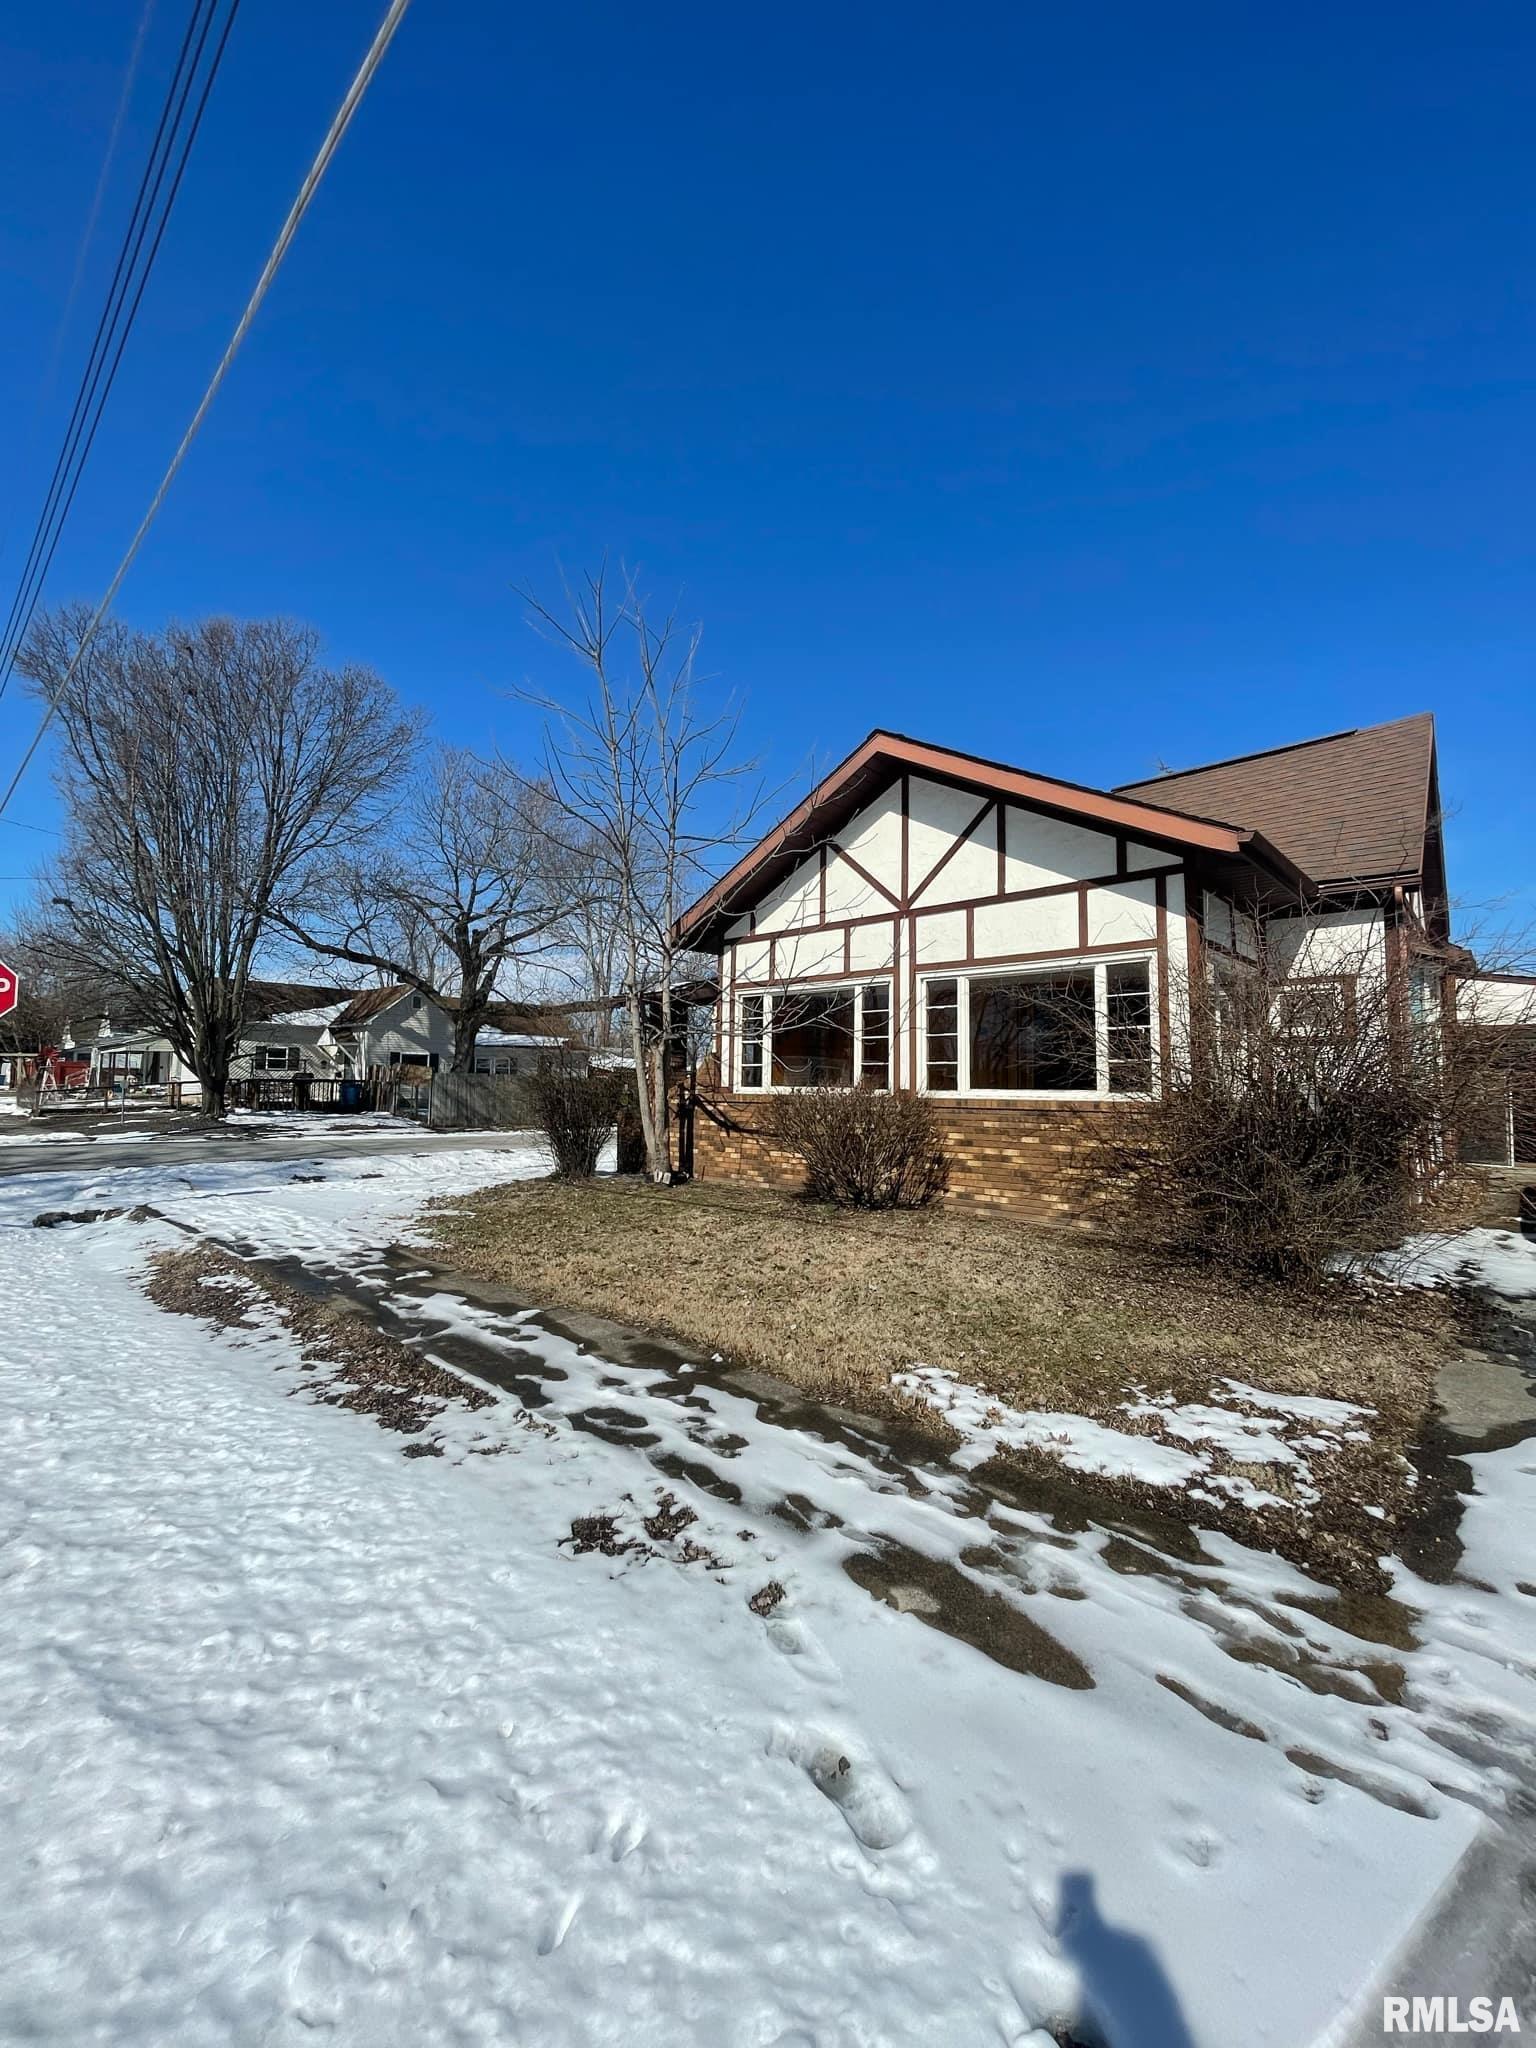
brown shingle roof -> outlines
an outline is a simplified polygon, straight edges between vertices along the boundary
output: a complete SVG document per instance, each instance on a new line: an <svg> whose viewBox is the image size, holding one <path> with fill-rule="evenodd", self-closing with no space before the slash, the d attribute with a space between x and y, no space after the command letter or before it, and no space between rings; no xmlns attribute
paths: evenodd
<svg viewBox="0 0 1536 2048"><path fill-rule="evenodd" d="M291 1012L301 1012L347 1002L351 991L330 985L252 979L248 984L245 1013L247 1023L266 1021Z"/></svg>
<svg viewBox="0 0 1536 2048"><path fill-rule="evenodd" d="M364 1023L391 1006L402 997L411 992L405 985L388 985L381 987L362 991L354 995L343 1011L333 1022L332 1029L351 1027Z"/></svg>
<svg viewBox="0 0 1536 2048"><path fill-rule="evenodd" d="M1258 830L1323 886L1417 878L1423 869L1430 812L1434 749L1433 714L1421 713L1388 724L1351 730L1306 742L1120 786L1120 794L1230 820Z"/></svg>

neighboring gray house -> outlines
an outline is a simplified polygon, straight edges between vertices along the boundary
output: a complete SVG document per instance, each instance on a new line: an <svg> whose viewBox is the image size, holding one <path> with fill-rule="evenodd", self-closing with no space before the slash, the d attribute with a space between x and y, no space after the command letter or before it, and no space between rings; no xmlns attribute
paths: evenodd
<svg viewBox="0 0 1536 2048"><path fill-rule="evenodd" d="M478 1034L473 1068L476 1073L500 1077L512 1077L536 1071L542 1064L574 1066L584 1071L592 1061L588 1050L559 1035L507 1031L491 1029Z"/></svg>
<svg viewBox="0 0 1536 2048"><path fill-rule="evenodd" d="M322 1078L367 1078L404 1069L417 1074L448 1069L454 1050L453 1006L400 984L356 992L301 984L261 982L251 985L247 1023L231 1074L236 1080L307 1073ZM91 1085L109 1085L117 1077L138 1088L177 1084L196 1089L196 1079L163 1037L143 1028L117 1025L101 1014L66 1030L63 1050L76 1059L89 1060ZM538 1030L541 1014L533 1005L499 1004L477 1040L474 1071L492 1075L518 1075L556 1058L586 1062L586 1053L566 1033Z"/></svg>
<svg viewBox="0 0 1536 2048"><path fill-rule="evenodd" d="M355 993L327 1022L318 1040L332 1071L344 1077L365 1078L377 1071L419 1066L432 1072L448 1066L453 1054L454 1028L452 1016L443 1005L407 987L395 985Z"/></svg>
<svg viewBox="0 0 1536 2048"><path fill-rule="evenodd" d="M254 982L248 991L248 1022L231 1073L234 1078L304 1072L326 1076L335 1070L322 1041L328 1021L352 1000L349 991L306 984ZM120 1077L131 1086L154 1087L176 1084L197 1087L196 1077L160 1033L130 1024L114 1025L109 1014L100 1014L67 1024L61 1049L70 1057L89 1061L91 1085L109 1085Z"/></svg>

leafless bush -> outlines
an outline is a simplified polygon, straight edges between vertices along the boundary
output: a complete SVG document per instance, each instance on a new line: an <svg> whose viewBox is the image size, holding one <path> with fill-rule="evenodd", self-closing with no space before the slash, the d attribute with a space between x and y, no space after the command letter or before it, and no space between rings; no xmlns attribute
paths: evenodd
<svg viewBox="0 0 1536 2048"><path fill-rule="evenodd" d="M1340 1257L1365 1256L1420 1228L1457 1181L1457 1136L1492 1084L1503 1048L1457 1023L1452 988L1432 961L1390 971L1364 951L1358 960L1331 963L1328 973L1299 975L1271 962L1226 962L1188 990L1188 1040L1171 1063L1162 1091L1137 1112L1098 1120L1085 1136L1093 1170L1110 1196L1129 1197L1132 1213L1149 1236L1177 1250L1220 1260L1257 1276L1293 1281L1315 1279Z"/></svg>
<svg viewBox="0 0 1536 2048"><path fill-rule="evenodd" d="M865 1209L920 1208L930 1203L947 1190L949 1170L934 1109L928 1098L861 1085L853 1088L821 1087L794 1090L773 1099L770 1111L771 1135L805 1161L808 1194L843 1207Z"/></svg>
<svg viewBox="0 0 1536 2048"><path fill-rule="evenodd" d="M589 1179L594 1175L601 1150L614 1131L621 1105L628 1095L623 1078L610 1072L578 1073L547 1066L527 1078L525 1085L534 1118L551 1150L557 1177L566 1180Z"/></svg>

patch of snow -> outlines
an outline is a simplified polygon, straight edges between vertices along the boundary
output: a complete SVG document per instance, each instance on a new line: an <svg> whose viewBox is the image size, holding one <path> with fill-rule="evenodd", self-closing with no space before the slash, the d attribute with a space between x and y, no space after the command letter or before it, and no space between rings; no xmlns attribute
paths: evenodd
<svg viewBox="0 0 1536 2048"><path fill-rule="evenodd" d="M1219 1447L1241 1462L1296 1464L1301 1461L1295 1448L1260 1419L1221 1406L1193 1403L1178 1405L1145 1400L1121 1404L1125 1413L1140 1418L1156 1418L1168 1433L1182 1440Z"/></svg>
<svg viewBox="0 0 1536 2048"><path fill-rule="evenodd" d="M1397 1285L1420 1287L1454 1284L1484 1287L1506 1298L1536 1297L1536 1240L1507 1230L1477 1228L1454 1234L1417 1236L1373 1261L1371 1271Z"/></svg>
<svg viewBox="0 0 1536 2048"><path fill-rule="evenodd" d="M1193 1447L1186 1451L1156 1435L1122 1429L1087 1416L1049 1411L1019 1411L963 1381L948 1369L922 1366L892 1376L892 1385L935 1407L960 1433L963 1441L951 1458L962 1470L972 1469L1003 1448L1033 1448L1049 1452L1068 1468L1082 1473L1187 1489L1195 1499L1232 1499L1247 1507L1295 1507L1318 1498L1302 1450L1332 1448L1337 1438L1285 1435L1289 1423L1274 1423L1213 1403L1184 1403L1144 1396L1121 1404L1121 1411L1139 1420L1155 1420L1164 1432ZM1240 1463L1285 1466L1292 1475L1293 1498L1278 1496L1244 1475L1213 1472L1209 1452L1218 1449ZM1287 1396L1263 1397L1271 1409L1286 1414L1340 1420L1366 1413L1350 1404ZM1221 1381L1246 1401L1256 1392L1239 1381ZM1349 1431L1343 1440L1366 1441L1364 1432Z"/></svg>
<svg viewBox="0 0 1536 2048"><path fill-rule="evenodd" d="M1342 1429L1351 1423L1375 1413L1373 1408L1337 1399L1293 1394L1282 1394L1258 1388L1232 1377L1224 1377L1220 1383L1239 1399L1254 1407L1278 1414L1312 1420Z"/></svg>
<svg viewBox="0 0 1536 2048"><path fill-rule="evenodd" d="M289 1027L322 1028L333 1022L350 1004L351 998L306 1009L289 1011L263 1019L257 1024L251 1026L248 1035L253 1040L259 1038L262 1025L275 1025Z"/></svg>
<svg viewBox="0 0 1536 2048"><path fill-rule="evenodd" d="M892 1385L934 1407L961 1435L963 1441L951 1458L962 1470L974 1468L1003 1448L1039 1448L1050 1452L1073 1470L1136 1479L1152 1485L1181 1486L1206 1470L1208 1461L1148 1436L1116 1429L1092 1418L1064 1412L1016 1410L942 1368L922 1366L892 1375Z"/></svg>

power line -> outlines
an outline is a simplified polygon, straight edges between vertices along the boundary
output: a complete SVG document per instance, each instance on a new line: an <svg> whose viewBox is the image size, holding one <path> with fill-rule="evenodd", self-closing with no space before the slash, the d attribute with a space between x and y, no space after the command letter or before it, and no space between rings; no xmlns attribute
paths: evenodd
<svg viewBox="0 0 1536 2048"><path fill-rule="evenodd" d="M20 466L24 472L31 454L42 412L53 391L67 334L83 280L85 265L95 237L121 133L132 98L155 0L145 0L108 136L94 192L77 248L70 281L42 377L38 385L22 441L28 459ZM0 560L4 557L14 522L14 501L0 530Z"/></svg>
<svg viewBox="0 0 1536 2048"><path fill-rule="evenodd" d="M0 643L0 696L8 684L14 661L39 598L115 379L172 211L240 0L228 0L228 10L200 86L189 124L185 119L221 0L195 0L166 97L56 463Z"/></svg>
<svg viewBox="0 0 1536 2048"><path fill-rule="evenodd" d="M258 312L340 144L406 12L411 0L391 0L381 25L333 120L291 207L245 309L138 528L101 601L85 629L63 677L48 698L42 718L0 801L1 821L59 705L138 552Z"/></svg>

